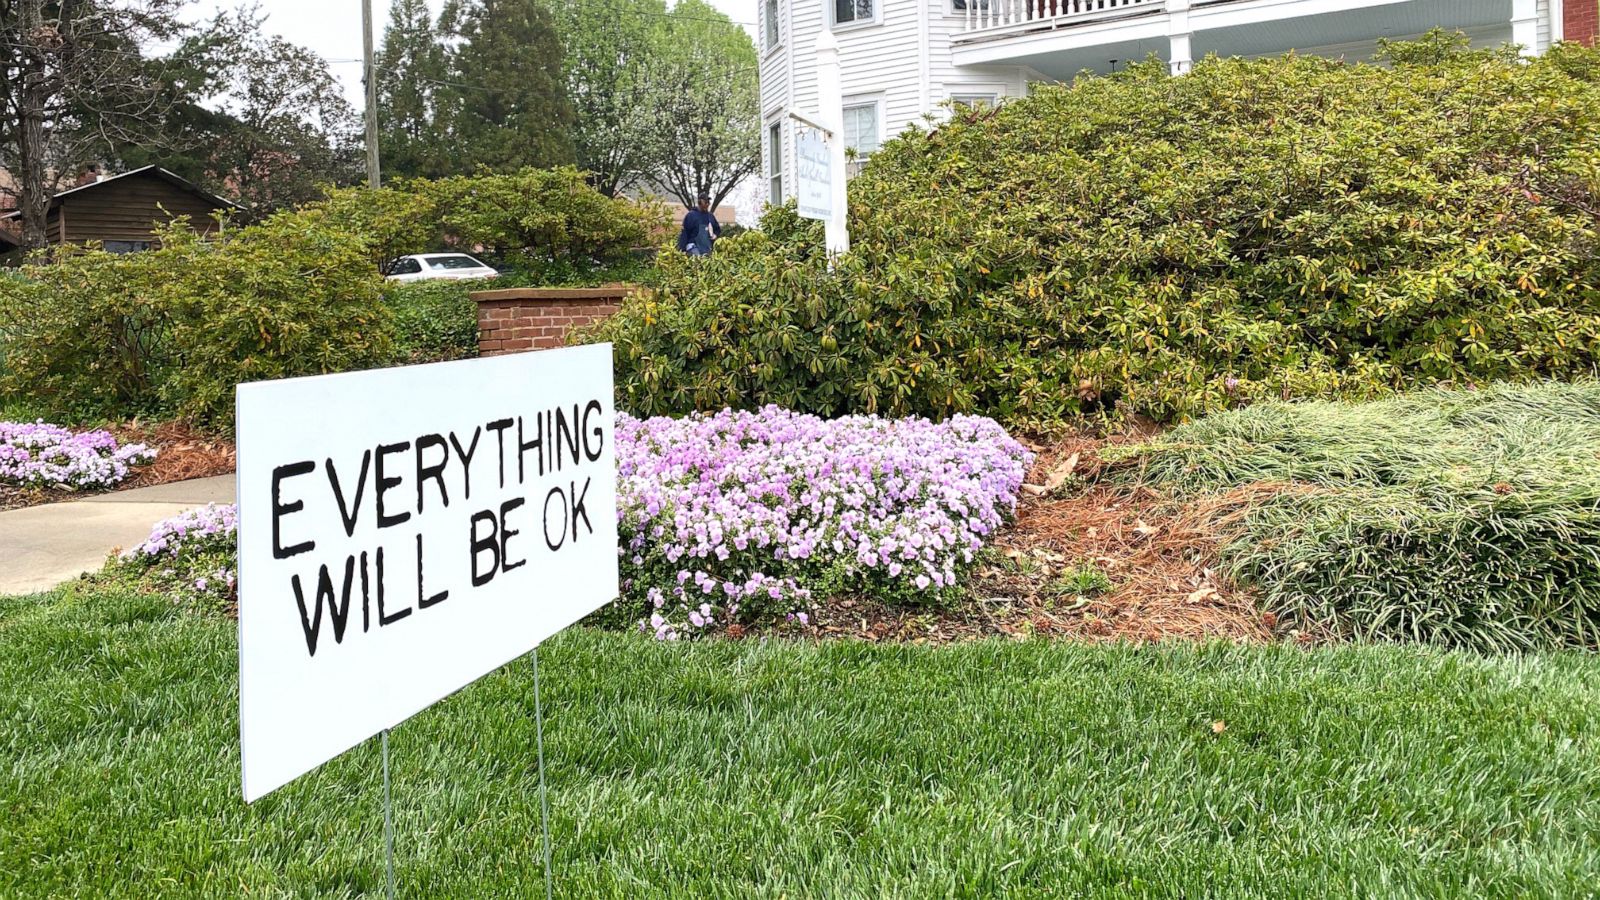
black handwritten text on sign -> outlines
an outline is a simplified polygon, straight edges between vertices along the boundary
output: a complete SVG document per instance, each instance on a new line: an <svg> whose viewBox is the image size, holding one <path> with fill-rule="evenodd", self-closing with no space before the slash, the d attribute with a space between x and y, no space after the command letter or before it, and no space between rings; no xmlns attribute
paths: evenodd
<svg viewBox="0 0 1600 900"><path fill-rule="evenodd" d="M609 344L477 360L241 385L238 396L240 695L245 799L252 801L512 659L617 596L613 388Z"/></svg>

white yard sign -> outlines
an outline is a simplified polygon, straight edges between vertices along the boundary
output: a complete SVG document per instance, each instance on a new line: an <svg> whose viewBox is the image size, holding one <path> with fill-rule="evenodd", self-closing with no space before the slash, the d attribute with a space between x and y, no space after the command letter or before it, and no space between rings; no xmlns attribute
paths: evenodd
<svg viewBox="0 0 1600 900"><path fill-rule="evenodd" d="M240 702L244 797L251 802L535 647L539 642L616 597L617 579L612 358L609 344L464 361L240 385L237 394Z"/></svg>
<svg viewBox="0 0 1600 900"><path fill-rule="evenodd" d="M797 168L797 212L803 217L827 221L832 218L832 163L829 146L821 133L812 129L801 129L795 145Z"/></svg>

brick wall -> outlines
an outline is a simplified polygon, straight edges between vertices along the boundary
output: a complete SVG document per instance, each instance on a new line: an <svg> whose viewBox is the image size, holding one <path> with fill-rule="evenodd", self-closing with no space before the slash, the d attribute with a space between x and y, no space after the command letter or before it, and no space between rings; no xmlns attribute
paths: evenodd
<svg viewBox="0 0 1600 900"><path fill-rule="evenodd" d="M519 288L476 292L469 295L477 304L480 355L486 356L563 346L571 329L609 316L617 310L624 298L635 290L631 285L589 289Z"/></svg>
<svg viewBox="0 0 1600 900"><path fill-rule="evenodd" d="M1565 0L1563 7L1563 26L1564 40L1594 47L1597 34L1600 29L1600 0Z"/></svg>

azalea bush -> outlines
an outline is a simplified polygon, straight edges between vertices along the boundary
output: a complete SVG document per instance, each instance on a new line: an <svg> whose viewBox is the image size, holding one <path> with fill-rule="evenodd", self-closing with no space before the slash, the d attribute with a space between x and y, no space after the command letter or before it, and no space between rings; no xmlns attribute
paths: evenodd
<svg viewBox="0 0 1600 900"><path fill-rule="evenodd" d="M714 415L642 419L619 415L617 427L619 546L624 597L614 614L636 619L639 627L666 641L734 622L805 621L812 598L853 592L898 604L930 604L952 596L976 553L1013 510L1032 455L991 419L959 415L943 422L858 416L828 420L771 406L756 412L725 410Z"/></svg>
<svg viewBox="0 0 1600 900"><path fill-rule="evenodd" d="M109 489L127 479L136 467L153 461L158 453L155 449L141 443L120 444L111 433L103 430L77 431L39 421L33 423L0 421L0 484L28 488Z"/></svg>
<svg viewBox="0 0 1600 900"><path fill-rule="evenodd" d="M351 188L329 190L325 198L301 208L294 214L307 223L343 228L366 239L374 269L401 255L435 251L449 247L467 249L499 264L511 266L534 283L543 283L547 273L559 281L571 280L632 258L637 248L662 244L670 234L668 208L658 201L608 197L588 184L584 173L570 166L548 169L527 168L507 173L482 172L439 179L400 179L381 189Z"/></svg>
<svg viewBox="0 0 1600 900"><path fill-rule="evenodd" d="M290 214L277 214L256 225L201 235L180 220L158 227L159 248L123 255L94 248L57 248L53 257L32 260L17 279L0 281L0 394L61 416L124 418L136 414L185 418L203 428L226 432L233 427L235 387L242 382L369 368L392 361L392 322L380 296L381 278L366 262L366 241L339 226L308 224Z"/></svg>
<svg viewBox="0 0 1600 900"><path fill-rule="evenodd" d="M237 508L231 504L209 504L157 522L147 540L119 555L114 566L117 573L132 576L172 597L174 603L208 611L224 611L236 602L237 556L236 552Z"/></svg>
<svg viewBox="0 0 1600 900"><path fill-rule="evenodd" d="M616 346L618 403L641 416L771 402L828 414L987 414L1009 424L1057 421L1117 404L1165 420L1181 420L1266 399L1371 397L1414 386L1563 377L1594 371L1600 350L1600 51L1565 44L1532 61L1498 51L1469 52L1451 35L1434 35L1420 43L1388 45L1377 63L1348 64L1314 57L1203 60L1184 78L1171 78L1160 61L1058 85L1040 85L998 107L953 111L948 121L889 140L849 185L851 250L830 267L820 258L821 236L786 209L763 222L763 234L727 240L710 260L664 260L661 285L596 330Z"/></svg>

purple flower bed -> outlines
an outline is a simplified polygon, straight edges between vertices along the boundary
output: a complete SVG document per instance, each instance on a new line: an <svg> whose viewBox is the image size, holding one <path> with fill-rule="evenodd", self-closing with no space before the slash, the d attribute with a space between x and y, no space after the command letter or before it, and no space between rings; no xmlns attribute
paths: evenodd
<svg viewBox="0 0 1600 900"><path fill-rule="evenodd" d="M234 546L237 528L237 507L232 504L209 504L206 506L192 509L161 521L154 526L150 535L143 543L123 552L122 558L175 559L203 544Z"/></svg>
<svg viewBox="0 0 1600 900"><path fill-rule="evenodd" d="M676 640L735 622L808 623L812 597L852 592L902 604L929 604L951 595L987 539L1013 511L1032 455L987 417L958 416L944 422L859 416L828 420L767 406L764 410L641 420L619 414L617 424L619 551L624 598L601 617L632 624L662 640ZM148 573L179 599L224 604L234 598L236 513L234 506L208 506L159 522L146 542L123 553L122 562Z"/></svg>
<svg viewBox="0 0 1600 900"><path fill-rule="evenodd" d="M770 406L759 411L640 420L620 414L617 426L618 508L625 610L643 607L639 627L665 641L730 622L779 618L803 621L812 596L852 591L899 603L928 603L952 591L984 542L1014 509L1032 455L991 419L961 415L944 422L859 416L827 420Z"/></svg>
<svg viewBox="0 0 1600 900"><path fill-rule="evenodd" d="M123 567L144 575L153 587L166 591L177 603L217 610L224 609L236 599L236 546L237 506L212 504L191 510L158 522L145 542L123 552L119 560Z"/></svg>
<svg viewBox="0 0 1600 900"><path fill-rule="evenodd" d="M31 488L105 489L112 487L129 477L133 467L153 461L157 450L142 444L119 445L114 436L103 430L78 432L39 421L34 423L0 422L0 484Z"/></svg>

